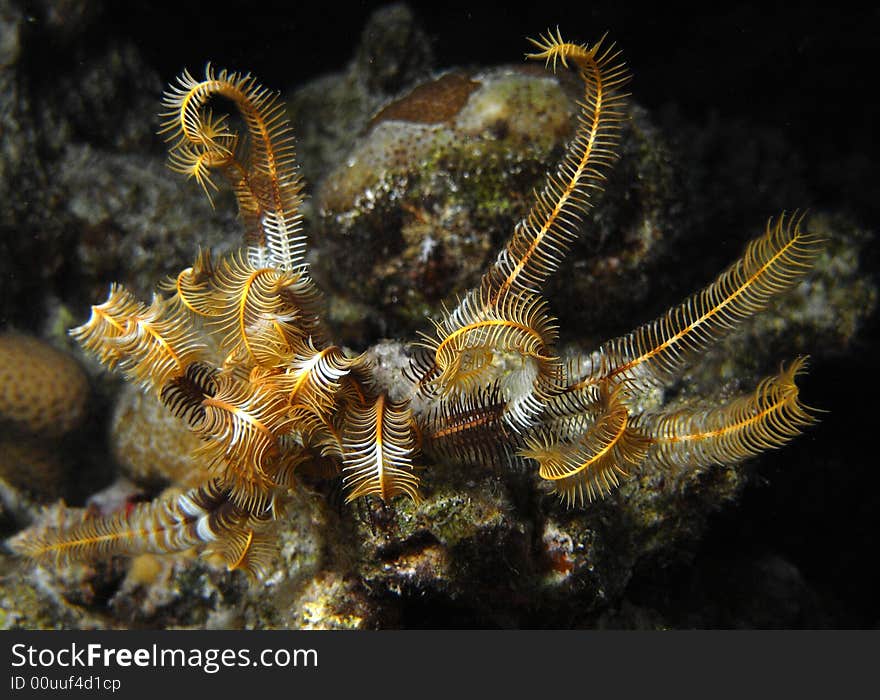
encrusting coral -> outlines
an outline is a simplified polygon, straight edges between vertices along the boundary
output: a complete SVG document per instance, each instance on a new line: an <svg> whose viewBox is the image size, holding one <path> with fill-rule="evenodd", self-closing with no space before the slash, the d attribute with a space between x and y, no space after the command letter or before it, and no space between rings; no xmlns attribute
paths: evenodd
<svg viewBox="0 0 880 700"><path fill-rule="evenodd" d="M644 395L673 381L711 345L797 283L812 268L823 242L803 228L801 216L779 216L716 281L653 321L588 353L564 355L557 348L557 327L541 290L559 265L616 158L621 123L627 118L624 89L629 77L617 50L601 41L590 47L567 42L552 32L538 39L530 58L575 69L584 87L576 131L566 154L499 255L477 284L414 345L409 394L393 398L375 379L371 362L332 343L322 320L322 298L305 261L305 239L300 230L303 187L295 169L291 131L278 98L249 76L208 68L202 81L185 72L165 96L164 131L169 139L171 168L196 179L210 198L220 172L237 197L246 247L217 259L204 251L191 266L163 284L149 305L113 284L107 302L93 307L90 320L70 333L105 364L156 396L203 441L196 454L204 476L201 485L102 518L69 510L11 539L14 550L46 562L196 548L256 577L266 572L274 552L272 526L283 516L298 475L340 475L349 500L365 497L419 499L419 471L428 459L495 464L503 461L533 463L549 488L569 505L584 506L645 465L679 470L734 463L787 442L815 419L800 402L795 378L806 367L804 357L791 361L749 393L709 407L644 408ZM217 95L236 105L244 125L244 136L207 105Z"/></svg>

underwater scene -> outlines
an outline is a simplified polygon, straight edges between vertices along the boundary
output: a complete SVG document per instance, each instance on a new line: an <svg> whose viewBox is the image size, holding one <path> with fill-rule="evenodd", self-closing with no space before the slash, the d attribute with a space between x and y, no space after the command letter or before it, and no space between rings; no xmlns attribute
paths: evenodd
<svg viewBox="0 0 880 700"><path fill-rule="evenodd" d="M341 6L331 22L320 7L232 2L213 15L190 3L0 2L0 629L410 629L414 628L741 629L874 628L880 621L874 557L879 478L872 456L878 286L875 97L869 92L879 16L823 7L733 6L680 15L600 3L525 8L368 3Z"/></svg>

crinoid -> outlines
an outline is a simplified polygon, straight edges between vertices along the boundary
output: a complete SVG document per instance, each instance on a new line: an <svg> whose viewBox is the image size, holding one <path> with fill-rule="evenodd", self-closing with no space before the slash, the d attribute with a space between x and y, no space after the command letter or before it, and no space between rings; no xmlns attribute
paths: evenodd
<svg viewBox="0 0 880 700"><path fill-rule="evenodd" d="M807 362L799 357L759 383L754 392L708 408L642 409L644 393L675 380L703 351L802 279L821 250L821 240L803 229L801 216L779 216L719 278L657 319L588 353L565 356L557 348L557 327L541 289L559 265L616 158L621 124L627 119L625 87L629 77L617 50L603 40L590 47L564 41L557 30L532 41L536 49L528 58L575 70L584 84L576 135L525 217L483 277L414 344L409 399L393 399L376 385L369 361L332 343L321 317L322 298L305 262L305 239L301 232L302 184L295 168L292 134L277 95L262 88L251 76L208 68L203 80L184 73L165 94L163 121L173 169L195 179L211 197L217 173L227 178L237 199L246 246L219 259L203 252L189 268L162 284L149 305L117 285L72 336L106 365L152 392L203 440L195 460L204 473L203 485L102 519L66 511L17 535L11 542L16 551L46 562L143 552L174 552L194 547L220 556L228 566L258 576L267 569L273 551L271 525L281 517L300 470L340 476L349 500L375 496L386 502L401 494L417 502L421 458L477 463L527 462L566 504L579 507L611 491L627 475L644 466L687 468L736 462L789 441L815 418L800 402L795 380ZM245 126L241 134L209 108L215 96L235 105Z"/></svg>

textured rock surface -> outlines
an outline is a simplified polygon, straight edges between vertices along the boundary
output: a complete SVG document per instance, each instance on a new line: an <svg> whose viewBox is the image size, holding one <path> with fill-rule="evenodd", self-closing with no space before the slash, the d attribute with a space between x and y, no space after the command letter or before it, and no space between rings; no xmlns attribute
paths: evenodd
<svg viewBox="0 0 880 700"><path fill-rule="evenodd" d="M345 159L323 179L315 198L318 217L315 271L322 283L338 295L330 317L348 336L362 342L378 336L401 337L425 327L425 316L438 316L443 302L449 304L474 284L531 204L531 192L542 187L546 173L554 168L573 129L578 87L532 66L446 73L423 84L379 111ZM557 307L568 311L564 320L578 327L630 312L644 301L649 277L664 259L669 246L689 230L680 212L681 191L674 181L671 155L645 111L635 106L622 138L622 157L586 229L585 239L575 245L550 293ZM601 298L601 303L580 303Z"/></svg>

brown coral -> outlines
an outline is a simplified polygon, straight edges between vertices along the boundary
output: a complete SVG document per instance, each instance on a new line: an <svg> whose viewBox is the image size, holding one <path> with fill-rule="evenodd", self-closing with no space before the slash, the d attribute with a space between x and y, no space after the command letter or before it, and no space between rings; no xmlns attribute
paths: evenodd
<svg viewBox="0 0 880 700"><path fill-rule="evenodd" d="M88 378L73 358L38 338L18 333L7 332L0 335L0 477L16 489L22 489L40 500L52 500L64 494L66 463L59 441L81 424L86 412L89 390Z"/></svg>
<svg viewBox="0 0 880 700"><path fill-rule="evenodd" d="M88 379L78 363L72 358L38 338L22 334L7 332L0 335L0 424L6 424L17 430L46 437L58 437L69 432L80 424L85 414L89 390Z"/></svg>
<svg viewBox="0 0 880 700"><path fill-rule="evenodd" d="M65 484L65 464L56 446L37 437L17 434L7 435L0 434L0 477L16 489L24 491L40 500L49 501L61 497Z"/></svg>

